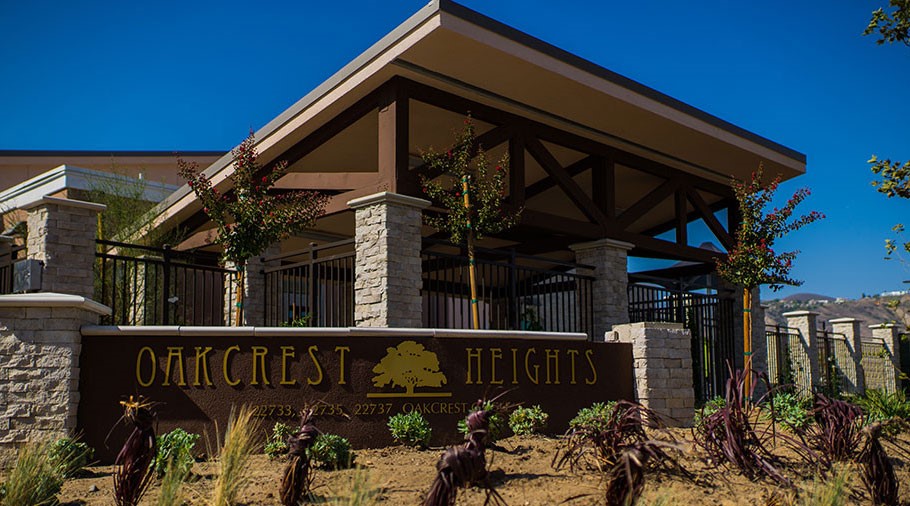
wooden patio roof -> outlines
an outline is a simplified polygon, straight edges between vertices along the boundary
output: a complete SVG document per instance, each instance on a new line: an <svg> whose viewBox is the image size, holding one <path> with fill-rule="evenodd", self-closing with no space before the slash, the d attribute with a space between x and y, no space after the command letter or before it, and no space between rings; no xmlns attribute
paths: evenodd
<svg viewBox="0 0 910 506"><path fill-rule="evenodd" d="M353 235L353 217L346 201L383 190L419 196L416 178L420 153L427 148L446 149L467 112L478 122L479 143L494 157L508 151L511 161L509 203L523 208L522 224L486 245L515 247L531 253L562 252L572 243L607 237L632 242L637 255L710 262L717 254L688 244L688 223L701 220L724 246L731 245L730 231L738 222L729 181L746 177L763 161L767 172L790 178L805 172L805 156L452 2L437 0L426 6L304 98L257 132L257 146L267 169L281 159L290 163L290 173L278 183L279 189L319 189L333 194L325 217L321 218L312 237L334 238ZM200 247L212 242L210 226L190 189L184 186L153 210L157 227L182 226L194 234L182 247ZM227 154L205 170L220 190L230 192L231 158ZM675 230L670 241L655 237ZM718 211L726 209L727 220L718 219Z"/></svg>

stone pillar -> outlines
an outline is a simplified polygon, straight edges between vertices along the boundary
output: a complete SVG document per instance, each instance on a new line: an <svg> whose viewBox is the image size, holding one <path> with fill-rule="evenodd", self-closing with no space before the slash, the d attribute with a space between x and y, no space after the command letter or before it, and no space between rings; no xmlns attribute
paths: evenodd
<svg viewBox="0 0 910 506"><path fill-rule="evenodd" d="M860 395L865 392L865 376L862 365L861 320L854 318L841 318L829 320L832 332L843 334L852 360L853 366L852 377L847 369L847 379L850 393Z"/></svg>
<svg viewBox="0 0 910 506"><path fill-rule="evenodd" d="M667 422L672 425L683 426L691 426L694 419L695 394L694 394L690 331L683 328L683 324L669 323L640 322L613 326L613 331L606 335L606 340L631 343L633 352L634 382L636 393L636 401L668 418Z"/></svg>
<svg viewBox="0 0 910 506"><path fill-rule="evenodd" d="M70 294L90 298L94 297L94 269L97 233L98 213L106 209L104 205L69 199L52 197L45 197L22 208L27 211L28 236L27 243L27 258L43 262L41 291Z"/></svg>
<svg viewBox="0 0 910 506"><path fill-rule="evenodd" d="M76 429L76 419L79 400L79 357L81 349L80 326L88 324L98 324L99 315L110 315L111 309L80 296L52 293L31 293L27 294L0 296L0 402L0 467L15 457L18 446L26 442L44 441L70 434Z"/></svg>
<svg viewBox="0 0 910 506"><path fill-rule="evenodd" d="M630 243L609 239L603 239L595 241L575 244L569 247L575 252L576 262L594 267L593 298L593 339L600 342L607 332L615 325L629 322L628 281L627 252L635 246Z"/></svg>
<svg viewBox="0 0 910 506"><path fill-rule="evenodd" d="M787 325L800 333L801 349L797 350L789 349L796 384L801 393L805 395L811 395L822 383L822 373L819 362L817 328L817 319L818 313L809 311L795 311L782 314L787 320Z"/></svg>
<svg viewBox="0 0 910 506"><path fill-rule="evenodd" d="M263 326L265 322L265 275L262 271L267 268L279 265L280 261L267 261L265 259L280 255L280 244L273 244L260 254L247 260L244 278L243 314L242 325L247 326ZM232 290L225 290L225 317L228 325L233 325L236 321L236 291L241 288L237 286L237 277L232 277L229 281L232 285ZM234 262L226 262L225 268L236 269Z"/></svg>
<svg viewBox="0 0 910 506"><path fill-rule="evenodd" d="M422 300L421 296L422 276L421 252L422 246L421 226L422 222L421 211L430 205L429 201L413 197L387 192L383 192L349 201L348 206L355 210L355 250L356 254L354 287L355 327L388 327L419 328L422 324Z"/></svg>
<svg viewBox="0 0 910 506"><path fill-rule="evenodd" d="M891 370L886 374L885 381L886 390L891 393L896 392L901 382L900 341L900 333L898 325L887 323L885 324L871 325L872 334L873 338L882 339L887 353L891 363Z"/></svg>

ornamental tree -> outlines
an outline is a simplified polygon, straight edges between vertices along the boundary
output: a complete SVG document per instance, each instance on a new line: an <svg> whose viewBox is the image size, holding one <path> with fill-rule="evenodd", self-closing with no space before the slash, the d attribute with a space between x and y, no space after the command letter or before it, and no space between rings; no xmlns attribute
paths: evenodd
<svg viewBox="0 0 910 506"><path fill-rule="evenodd" d="M474 328L479 329L475 272L475 241L487 235L499 233L513 226L518 222L520 210L507 210L504 205L509 161L506 153L491 169L482 146L477 145L473 120L468 116L464 122L464 128L457 136L455 145L444 153L428 152L422 155L425 171L420 177L424 193L438 205L448 211L442 215L424 215L424 222L437 230L449 233L452 244L466 244L468 249L472 309ZM435 179L426 174L443 176Z"/></svg>
<svg viewBox="0 0 910 506"><path fill-rule="evenodd" d="M785 285L800 286L802 282L791 277L790 272L798 251L778 252L774 249L776 241L810 223L823 219L824 215L816 211L797 217L793 216L795 209L811 192L808 188L798 189L783 207L766 212L781 181L781 176L777 176L766 186L762 185L763 167L760 163L758 171L752 173L750 181L741 183L735 179L732 184L737 199L741 222L736 234L736 242L725 258L717 258L717 272L725 281L743 287L743 299L746 378L750 382L751 356L751 291L761 285L768 285L775 292Z"/></svg>
<svg viewBox="0 0 910 506"><path fill-rule="evenodd" d="M215 188L208 176L200 171L198 165L178 159L178 171L203 205L203 211L216 226L217 232L215 242L223 247L222 259L226 262L233 262L239 271L237 297L237 307L242 308L244 267L250 258L260 254L271 245L312 226L317 218L323 214L329 196L321 193L312 191L291 191L279 194L270 194L269 190L287 173L287 163L282 160L266 171L259 165L253 132L236 148L232 150L234 170L229 177L234 191L225 194ZM241 311L237 310L237 324L241 324Z"/></svg>

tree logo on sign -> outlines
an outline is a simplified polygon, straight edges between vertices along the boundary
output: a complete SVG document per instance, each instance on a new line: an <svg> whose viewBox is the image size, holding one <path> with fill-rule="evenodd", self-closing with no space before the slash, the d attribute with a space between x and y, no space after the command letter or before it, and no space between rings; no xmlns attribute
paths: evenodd
<svg viewBox="0 0 910 506"><path fill-rule="evenodd" d="M397 346L387 348L387 355L371 370L376 374L372 381L374 386L380 388L390 385L394 387L404 388L405 392L368 393L367 397L375 398L380 397L449 397L452 393L444 392L415 392L415 387L440 387L447 383L446 377L440 370L439 362L436 353L425 349L424 345L411 341L404 341Z"/></svg>

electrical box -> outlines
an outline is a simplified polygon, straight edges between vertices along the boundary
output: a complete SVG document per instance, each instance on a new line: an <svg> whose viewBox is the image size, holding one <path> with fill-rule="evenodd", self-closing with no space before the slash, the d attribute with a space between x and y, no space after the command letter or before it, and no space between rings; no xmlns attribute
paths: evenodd
<svg viewBox="0 0 910 506"><path fill-rule="evenodd" d="M21 293L36 292L41 290L43 263L35 259L25 259L14 262L13 267L14 271L13 286L14 293Z"/></svg>

